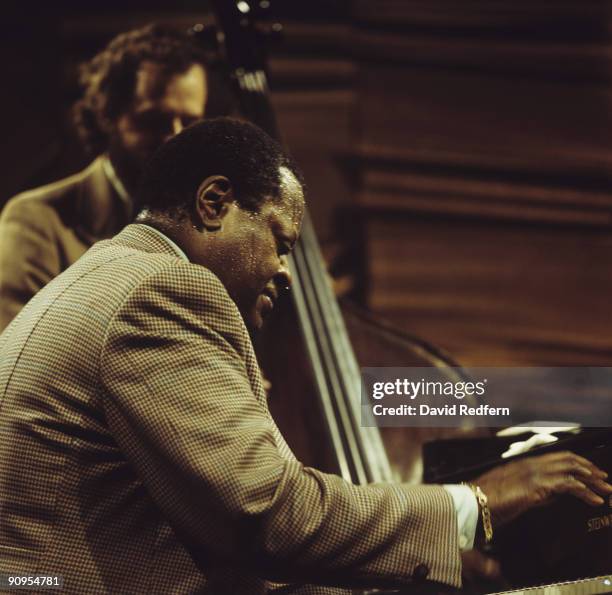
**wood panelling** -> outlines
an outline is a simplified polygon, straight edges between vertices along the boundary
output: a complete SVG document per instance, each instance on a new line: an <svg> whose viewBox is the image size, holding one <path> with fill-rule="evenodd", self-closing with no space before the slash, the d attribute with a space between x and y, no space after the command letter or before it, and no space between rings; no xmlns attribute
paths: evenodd
<svg viewBox="0 0 612 595"><path fill-rule="evenodd" d="M612 360L612 320L608 306L612 292L612 240L610 228L612 212L612 144L611 75L610 3L480 2L407 2L357 2L357 93L359 126L353 155L360 173L356 200L364 223L369 282L369 303L371 308L404 329L442 347L466 365L609 365Z"/></svg>
<svg viewBox="0 0 612 595"><path fill-rule="evenodd" d="M498 223L484 220L436 218L381 218L373 218L368 228L369 261L371 266L371 306L410 331L447 350L466 365L608 365L612 354L612 335L610 331L610 314L612 239L607 231Z"/></svg>
<svg viewBox="0 0 612 595"><path fill-rule="evenodd" d="M609 139L612 128L611 93L607 86L591 84L555 83L546 81L438 70L430 71L405 67L397 68L367 64L362 67L359 90L362 149L365 153L399 157L420 163L517 171L521 173L592 175L608 174L612 165L612 152Z"/></svg>
<svg viewBox="0 0 612 595"><path fill-rule="evenodd" d="M471 216L548 223L561 223L609 227L612 216L612 196L603 189L578 187L565 182L547 183L542 180L519 180L501 175L491 178L486 173L470 172L452 173L437 171L432 172L423 167L408 164L404 166L397 166L397 171L370 165L363 175L364 188L358 195L358 202L365 211L394 212L399 216L416 212Z"/></svg>
<svg viewBox="0 0 612 595"><path fill-rule="evenodd" d="M472 35L490 35L508 33L528 35L538 39L548 39L562 36L574 39L590 39L598 34L607 35L606 17L611 13L609 0L592 0L585 2L574 0L559 0L552 2L544 0L466 0L459 4L454 0L355 0L352 18L368 26L378 25L385 28L398 27L428 31L442 28L453 33L466 32Z"/></svg>

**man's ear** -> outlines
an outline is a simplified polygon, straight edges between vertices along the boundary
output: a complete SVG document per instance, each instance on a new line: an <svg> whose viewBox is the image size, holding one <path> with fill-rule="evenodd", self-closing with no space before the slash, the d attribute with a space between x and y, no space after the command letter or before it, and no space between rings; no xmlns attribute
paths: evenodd
<svg viewBox="0 0 612 595"><path fill-rule="evenodd" d="M229 204L234 200L233 188L230 181L227 177L219 175L207 177L199 186L196 193L195 210L198 227L202 226L207 229L213 231L221 228L224 216L227 214Z"/></svg>

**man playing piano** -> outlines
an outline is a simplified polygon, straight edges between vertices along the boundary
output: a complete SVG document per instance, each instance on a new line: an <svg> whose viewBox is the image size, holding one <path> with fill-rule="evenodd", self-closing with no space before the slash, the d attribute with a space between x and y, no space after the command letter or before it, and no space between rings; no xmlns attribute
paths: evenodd
<svg viewBox="0 0 612 595"><path fill-rule="evenodd" d="M523 460L489 472L477 480L479 501L468 486L353 485L336 476L305 467L295 459L270 416L249 334L261 326L290 279L286 257L298 237L304 204L303 187L296 167L275 142L254 126L227 118L195 124L166 143L156 154L145 176L140 217L112 239L97 243L83 257L38 293L0 337L0 574L62 575L65 592L72 593L331 593L335 587L408 586L425 579L460 586L462 550L466 558L481 530L486 538L488 510L493 530L525 511L567 492L593 505L612 491L602 472L586 459L567 453Z"/></svg>

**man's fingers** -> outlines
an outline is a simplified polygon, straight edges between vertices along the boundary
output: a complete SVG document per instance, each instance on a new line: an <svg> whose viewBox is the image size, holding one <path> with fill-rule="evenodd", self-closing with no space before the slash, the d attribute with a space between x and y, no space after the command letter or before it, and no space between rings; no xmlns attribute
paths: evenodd
<svg viewBox="0 0 612 595"><path fill-rule="evenodd" d="M578 480L597 493L604 495L612 494L612 485L606 482L596 467L587 467L585 463L586 459L580 458L573 458L563 461L558 461L547 467L546 474L550 477L558 477L564 479L567 477L573 477Z"/></svg>
<svg viewBox="0 0 612 595"><path fill-rule="evenodd" d="M569 452L564 453L569 464L580 465L581 467L589 469L593 474L599 477L603 478L607 477L607 473L598 467L593 463L589 460L579 455Z"/></svg>
<svg viewBox="0 0 612 595"><path fill-rule="evenodd" d="M550 476L563 476L569 474L582 479L599 478L601 477L589 467L573 460L568 462L564 461L562 462L557 462L554 464L547 467L545 473Z"/></svg>
<svg viewBox="0 0 612 595"><path fill-rule="evenodd" d="M482 565L483 572L483 576L490 580L497 580L502 578L501 566L498 561L487 556Z"/></svg>
<svg viewBox="0 0 612 595"><path fill-rule="evenodd" d="M498 561L484 554L478 550L474 549L462 553L463 573L466 578L473 580L480 579L484 579L492 581L501 579L501 567Z"/></svg>
<svg viewBox="0 0 612 595"><path fill-rule="evenodd" d="M590 477L590 478L582 480L588 487L599 494L604 496L612 494L612 485L606 482L599 478L595 477Z"/></svg>
<svg viewBox="0 0 612 595"><path fill-rule="evenodd" d="M607 477L607 473L585 458L569 451L563 451L540 456L542 462L546 462L547 467L556 467L564 465L570 468L574 466L578 466L589 470L592 474L604 479Z"/></svg>
<svg viewBox="0 0 612 595"><path fill-rule="evenodd" d="M574 453L569 453L573 458L574 461L583 467L585 467L591 470L593 474L598 476L602 478L606 478L608 474L603 470L598 467L593 463L587 459L581 456Z"/></svg>
<svg viewBox="0 0 612 595"><path fill-rule="evenodd" d="M571 475L593 487L597 487L599 492L600 488L603 493L609 493L607 489L612 489L612 485L608 484L604 479L601 474L587 467L581 463L573 461L568 463L557 463L548 467L545 472L548 476L552 477L556 476L563 477L567 475Z"/></svg>
<svg viewBox="0 0 612 595"><path fill-rule="evenodd" d="M558 493L564 493L573 495L591 506L598 506L604 504L604 499L593 491L583 482L570 475L568 476L560 483L555 491Z"/></svg>

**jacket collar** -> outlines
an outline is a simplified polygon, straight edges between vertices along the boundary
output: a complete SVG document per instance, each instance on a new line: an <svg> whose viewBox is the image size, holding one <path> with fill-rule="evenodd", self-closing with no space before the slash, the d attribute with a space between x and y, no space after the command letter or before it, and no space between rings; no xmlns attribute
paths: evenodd
<svg viewBox="0 0 612 595"><path fill-rule="evenodd" d="M166 253L186 260L187 258L183 251L171 240L158 230L153 228L148 225L135 223L128 225L118 234L112 240L113 243L151 253Z"/></svg>

